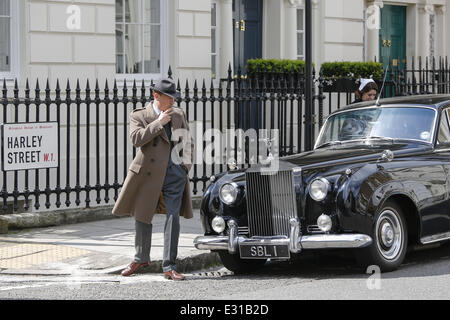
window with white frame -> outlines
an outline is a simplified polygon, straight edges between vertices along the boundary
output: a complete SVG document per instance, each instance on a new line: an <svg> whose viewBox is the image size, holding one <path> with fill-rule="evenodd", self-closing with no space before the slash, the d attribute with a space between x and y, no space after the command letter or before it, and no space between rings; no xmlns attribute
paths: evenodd
<svg viewBox="0 0 450 320"><path fill-rule="evenodd" d="M305 28L304 23L304 8L297 8L297 59L300 60L304 60L304 32Z"/></svg>
<svg viewBox="0 0 450 320"><path fill-rule="evenodd" d="M164 6L166 6L166 0L116 0L116 74L125 76L139 76L144 77L164 73L165 45L164 46L166 20Z"/></svg>
<svg viewBox="0 0 450 320"><path fill-rule="evenodd" d="M218 45L218 41L219 37L218 30L218 25L219 13L218 6L218 2L213 0L211 4L211 67L212 79L217 79L219 76L219 66Z"/></svg>
<svg viewBox="0 0 450 320"><path fill-rule="evenodd" d="M0 0L0 76L1 80L2 78L13 79L16 75L16 69L18 56L17 47L18 43L17 28L17 1L7 0Z"/></svg>

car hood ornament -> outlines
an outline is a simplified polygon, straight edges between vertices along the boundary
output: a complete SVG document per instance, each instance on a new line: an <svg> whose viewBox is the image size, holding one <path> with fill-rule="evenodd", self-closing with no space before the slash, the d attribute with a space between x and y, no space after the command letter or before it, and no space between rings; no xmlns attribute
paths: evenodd
<svg viewBox="0 0 450 320"><path fill-rule="evenodd" d="M274 137L273 139L267 138L261 138L260 141L264 141L266 145L267 149L268 157L267 155L266 162L267 160L266 164L269 165L270 165L271 161L273 161L275 158L272 151L272 143L277 140Z"/></svg>
<svg viewBox="0 0 450 320"><path fill-rule="evenodd" d="M394 154L391 150L387 149L386 151L385 149L378 160L378 162L391 162L394 158Z"/></svg>

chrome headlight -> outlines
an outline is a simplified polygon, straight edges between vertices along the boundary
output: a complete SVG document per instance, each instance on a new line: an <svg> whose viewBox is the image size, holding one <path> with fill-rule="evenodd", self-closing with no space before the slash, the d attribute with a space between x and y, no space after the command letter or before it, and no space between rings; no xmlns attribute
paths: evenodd
<svg viewBox="0 0 450 320"><path fill-rule="evenodd" d="M219 197L221 201L228 205L229 205L235 202L237 198L238 194L238 187L236 183L226 183L220 187L219 193Z"/></svg>
<svg viewBox="0 0 450 320"><path fill-rule="evenodd" d="M325 199L327 195L329 188L330 185L327 179L323 178L319 178L321 179L316 179L310 184L309 193L312 199L316 201L321 201Z"/></svg>
<svg viewBox="0 0 450 320"><path fill-rule="evenodd" d="M224 231L226 226L226 224L224 220L221 216L216 216L212 221L212 227L215 232L220 233Z"/></svg>
<svg viewBox="0 0 450 320"><path fill-rule="evenodd" d="M330 217L328 215L322 214L317 220L317 225L321 231L325 232L329 232L331 230L332 226L332 221Z"/></svg>

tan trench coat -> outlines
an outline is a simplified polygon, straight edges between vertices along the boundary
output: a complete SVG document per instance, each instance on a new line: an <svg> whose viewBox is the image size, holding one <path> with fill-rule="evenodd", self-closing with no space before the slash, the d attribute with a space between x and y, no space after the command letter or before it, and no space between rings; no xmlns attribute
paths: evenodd
<svg viewBox="0 0 450 320"><path fill-rule="evenodd" d="M153 108L151 102L144 108L134 110L130 115L130 137L132 143L138 150L134 159L131 164L118 198L112 211L113 215L122 216L132 215L136 220L150 224L158 206L164 208L161 197L163 184L168 164L170 149L169 139ZM188 131L189 127L182 109L174 107L171 124L172 138L174 145L172 153L178 153L182 163L190 170L193 162L194 147L193 140ZM186 175L186 182L180 212L183 217L189 219L193 217L189 175ZM185 129L180 131L175 129Z"/></svg>

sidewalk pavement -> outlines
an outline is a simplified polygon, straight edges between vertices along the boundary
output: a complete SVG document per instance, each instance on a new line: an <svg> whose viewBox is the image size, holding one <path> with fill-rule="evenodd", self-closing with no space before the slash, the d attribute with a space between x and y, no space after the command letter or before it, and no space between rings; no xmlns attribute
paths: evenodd
<svg viewBox="0 0 450 320"><path fill-rule="evenodd" d="M0 274L29 275L51 275L98 274L119 274L133 259L135 252L134 244L135 230L135 218L127 217L90 222L35 229L23 230L0 236ZM180 218L181 230L179 242L177 267L179 272L186 272L195 271L219 265L220 261L217 254L196 249L193 244L194 238L203 234L199 211L197 208L194 212L194 218L188 220ZM163 232L165 220L165 215L154 215L151 254L151 264L141 273L162 273L163 239Z"/></svg>

